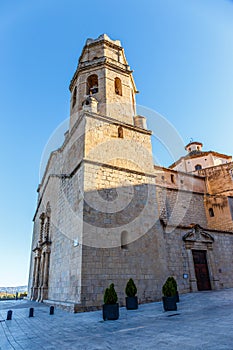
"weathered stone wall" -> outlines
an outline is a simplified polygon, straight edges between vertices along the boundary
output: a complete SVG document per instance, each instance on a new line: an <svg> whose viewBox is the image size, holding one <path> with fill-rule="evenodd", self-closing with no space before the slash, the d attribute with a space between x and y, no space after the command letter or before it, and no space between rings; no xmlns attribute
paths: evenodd
<svg viewBox="0 0 233 350"><path fill-rule="evenodd" d="M120 245L120 232L127 230L130 242L131 241L143 235L145 231L152 227L159 217L156 205L156 196L153 176L147 176L137 171L131 171L123 168L104 164L101 166L97 163L90 161L86 161L85 164L84 190L85 194L84 217L84 243L88 245L93 245L99 247L107 246L114 247Z"/></svg>
<svg viewBox="0 0 233 350"><path fill-rule="evenodd" d="M118 130L120 125L111 121L97 116L93 116L86 114L86 120L85 153L85 158L98 162L119 166L144 172L149 172L154 173L153 165L151 141L150 136L151 136L150 132L133 127L128 127L124 125L121 125L123 135L121 139L118 135Z"/></svg>
<svg viewBox="0 0 233 350"><path fill-rule="evenodd" d="M166 256L168 272L168 276L174 276L177 282L179 293L185 293L190 292L190 274L189 267L187 249L186 251L185 245L182 239L184 235L188 230L176 228L173 227L168 230L164 230L163 237L166 243ZM189 278L184 280L183 274L188 274ZM164 281L165 281L167 276L164 276Z"/></svg>
<svg viewBox="0 0 233 350"><path fill-rule="evenodd" d="M190 291L189 282L183 279L183 274L187 269L187 258L181 232L174 230L174 225L189 225L197 222L206 227L206 219L203 198L203 193L194 193L186 191L179 191L174 188L163 188L155 185L156 176L142 174L136 171L110 165L98 164L90 161L85 163L85 178L84 182L85 194L84 210L82 283L83 287L83 296L82 305L87 307L93 305L100 306L103 301L103 292L109 283L114 282L119 296L120 303L124 305L124 290L126 282L130 277L134 278L138 286L139 293L138 295L141 302L156 300L161 298L161 287L167 277L171 274L175 274L179 280L181 293ZM127 233L127 249L122 248L121 240L123 231ZM162 226L159 222L162 217ZM199 186L204 181L200 180Z"/></svg>
<svg viewBox="0 0 233 350"><path fill-rule="evenodd" d="M160 216L165 225L169 226L174 227L181 225L187 226L188 225L198 223L203 227L207 227L207 223L204 203L203 198L203 194L197 193L160 187L157 186L156 189L158 206L159 210Z"/></svg>
<svg viewBox="0 0 233 350"><path fill-rule="evenodd" d="M161 287L164 280L164 276L168 275L166 256L165 252L166 248L162 236L161 225L155 224L147 233L137 240L128 244L126 250L120 247L108 248L83 247L82 291L82 305L87 307L92 305L101 306L103 302L103 296L105 288L113 281L119 298L120 305L125 305L125 287L129 278L133 278L138 288L138 296L140 302L152 301L161 297Z"/></svg>
<svg viewBox="0 0 233 350"><path fill-rule="evenodd" d="M205 245L200 248L199 242L196 242L196 248L194 245L193 249L205 249L207 253L207 260L210 279L212 289L228 288L233 287L233 283L232 276L233 272L232 255L233 233L220 232L208 230L208 232L214 239L211 249L208 249L208 245ZM194 270L194 264L192 258L189 261L188 251L183 240L185 234L191 230L188 228L177 228L168 233L164 231L164 238L166 242L166 248L167 266L170 274L176 278L179 290L182 293L193 291L191 281L192 275L191 270ZM183 274L188 274L189 278L184 280ZM189 265L191 261L192 266Z"/></svg>
<svg viewBox="0 0 233 350"><path fill-rule="evenodd" d="M82 296L82 307L102 306L104 291L109 284L113 282L117 291L120 305L125 305L125 286L129 278L133 278L138 288L138 297L140 303L158 300L162 298L162 286L168 276L174 276L177 281L179 293L186 293L194 290L192 285L195 284L197 290L195 275L192 276L190 269L194 270L194 264L192 258L190 267L189 253L182 238L191 228L176 228L169 232L164 232L158 222L144 235L137 240L127 245L127 250L120 247L112 248L107 248L83 247ZM233 287L232 275L233 271L232 256L232 252L233 234L220 232L208 231L214 238L213 249L209 251L206 245L208 267L212 289L228 288ZM188 275L188 279L184 279L184 274ZM230 264L225 264L227 260Z"/></svg>
<svg viewBox="0 0 233 350"><path fill-rule="evenodd" d="M219 288L233 288L233 278L232 280L233 272L233 232L226 233L222 232L211 232L215 240L213 247L213 253L215 261L216 269L217 273L217 277L219 280Z"/></svg>
<svg viewBox="0 0 233 350"><path fill-rule="evenodd" d="M51 243L48 299L67 301L71 300L76 302L80 302L81 284L81 274L82 252L80 248L74 247L74 241L81 243L82 239L83 197L83 171L81 163L84 151L84 120L80 119L77 124L77 128L73 132L68 135L62 147L51 154L42 182L39 188L39 199L34 221L34 228L32 242L32 250L38 245L41 224L40 215L45 212L47 203L50 203L51 213L49 239ZM31 264L29 280L29 291L33 283L34 259L36 253L32 252L31 259Z"/></svg>
<svg viewBox="0 0 233 350"><path fill-rule="evenodd" d="M233 231L233 222L229 204L228 200L228 196L233 196L233 163L229 163L201 170L198 172L201 176L205 176L206 181L207 193L208 193L205 197L205 202L206 214L208 221L208 227L213 229L220 230ZM213 210L212 215L208 210Z"/></svg>
<svg viewBox="0 0 233 350"><path fill-rule="evenodd" d="M205 198L205 203L206 215L208 222L208 227L214 229L218 230L219 229L233 232L233 222L228 200L228 196L214 195L207 195ZM211 217L209 210L210 210L214 211Z"/></svg>
<svg viewBox="0 0 233 350"><path fill-rule="evenodd" d="M206 177L207 186L207 190L209 194L217 195L218 194L225 194L226 196L230 195L231 197L233 194L233 162L209 168L203 169L198 171L198 174Z"/></svg>
<svg viewBox="0 0 233 350"><path fill-rule="evenodd" d="M38 245L40 230L40 215L45 209L45 205L49 200L51 209L51 221L49 239L51 243L49 278L49 288L48 299L55 300L78 302L80 301L81 287L81 275L82 253L80 245L75 246L75 240L81 245L82 239L82 235L83 195L83 171L81 167L73 177L64 179L56 177L52 177L49 182L43 195L42 200L35 217L33 238L32 245L32 249ZM34 260L35 253L32 252L31 261L31 272L29 280L29 286L32 287L32 275L34 268Z"/></svg>
<svg viewBox="0 0 233 350"><path fill-rule="evenodd" d="M113 118L116 118L121 121L129 124L133 124L133 117L135 114L134 89L132 85L131 77L129 73L120 73L118 67L116 68L106 69L106 103L107 101L106 110L106 115ZM116 94L115 91L115 78L119 78L121 80L122 88L122 95Z"/></svg>
<svg viewBox="0 0 233 350"><path fill-rule="evenodd" d="M59 189L57 217L54 233L51 237L52 244L51 247L51 251L49 287L49 299L54 300L68 301L77 303L80 302L81 288L82 248L81 250L82 238L82 233L83 193L83 169L81 168L71 178L61 180Z"/></svg>
<svg viewBox="0 0 233 350"><path fill-rule="evenodd" d="M158 166L154 166L154 172L156 176L156 184L164 188L169 188L174 189L185 190L189 192L204 193L206 192L206 188L205 179L202 177L191 174L189 174L172 170L171 169Z"/></svg>

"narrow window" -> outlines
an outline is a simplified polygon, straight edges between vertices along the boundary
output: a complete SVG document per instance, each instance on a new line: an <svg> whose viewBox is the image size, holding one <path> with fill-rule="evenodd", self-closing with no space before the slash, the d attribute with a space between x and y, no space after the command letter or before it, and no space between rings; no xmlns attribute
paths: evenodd
<svg viewBox="0 0 233 350"><path fill-rule="evenodd" d="M76 103L77 93L77 87L75 86L72 99L72 109L74 107Z"/></svg>
<svg viewBox="0 0 233 350"><path fill-rule="evenodd" d="M123 138L123 128L120 126L118 129L118 138Z"/></svg>
<svg viewBox="0 0 233 350"><path fill-rule="evenodd" d="M209 208L209 215L210 217L214 217L214 213L213 208Z"/></svg>
<svg viewBox="0 0 233 350"><path fill-rule="evenodd" d="M175 183L175 179L174 174L171 174L171 182L174 183Z"/></svg>
<svg viewBox="0 0 233 350"><path fill-rule="evenodd" d="M199 164L198 164L196 165L195 166L195 170L201 170L202 168L203 167Z"/></svg>
<svg viewBox="0 0 233 350"><path fill-rule="evenodd" d="M118 95L122 96L122 86L121 81L117 76L115 79L115 93Z"/></svg>
<svg viewBox="0 0 233 350"><path fill-rule="evenodd" d="M98 92L98 76L95 74L92 75L87 78L87 95L90 95L94 94Z"/></svg>
<svg viewBox="0 0 233 350"><path fill-rule="evenodd" d="M121 236L121 249L128 249L128 243L127 245L128 241L128 232L126 231L122 231Z"/></svg>

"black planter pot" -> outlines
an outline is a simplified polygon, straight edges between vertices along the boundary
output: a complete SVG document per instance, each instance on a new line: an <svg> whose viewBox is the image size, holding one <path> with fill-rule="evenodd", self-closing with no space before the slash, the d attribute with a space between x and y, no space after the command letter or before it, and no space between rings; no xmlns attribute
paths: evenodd
<svg viewBox="0 0 233 350"><path fill-rule="evenodd" d="M180 292L176 291L176 302L179 302L180 301L179 297L179 293Z"/></svg>
<svg viewBox="0 0 233 350"><path fill-rule="evenodd" d="M133 296L135 297L127 297L125 298L126 302L126 306L127 310L134 310L138 309L138 300L137 296Z"/></svg>
<svg viewBox="0 0 233 350"><path fill-rule="evenodd" d="M176 300L177 296L175 295L171 297L163 297L163 306L165 311L176 311L177 309Z"/></svg>
<svg viewBox="0 0 233 350"><path fill-rule="evenodd" d="M104 321L109 320L117 320L119 317L119 304L117 303L115 304L103 304L103 319Z"/></svg>

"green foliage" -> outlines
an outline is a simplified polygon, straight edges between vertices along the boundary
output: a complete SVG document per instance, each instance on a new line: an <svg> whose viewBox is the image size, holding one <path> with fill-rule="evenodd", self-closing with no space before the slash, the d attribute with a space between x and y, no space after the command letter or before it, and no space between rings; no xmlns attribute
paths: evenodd
<svg viewBox="0 0 233 350"><path fill-rule="evenodd" d="M168 280L171 281L171 282L174 286L177 292L177 283L174 277L168 277Z"/></svg>
<svg viewBox="0 0 233 350"><path fill-rule="evenodd" d="M112 282L109 287L110 288L106 288L104 295L104 303L107 304L116 304L118 299L117 294L115 290L114 285Z"/></svg>
<svg viewBox="0 0 233 350"><path fill-rule="evenodd" d="M137 293L137 289L135 284L132 278L131 277L127 283L125 290L125 292L128 297L134 297Z"/></svg>
<svg viewBox="0 0 233 350"><path fill-rule="evenodd" d="M168 278L162 288L163 295L166 297L170 297L176 295L176 291L177 291L172 281Z"/></svg>

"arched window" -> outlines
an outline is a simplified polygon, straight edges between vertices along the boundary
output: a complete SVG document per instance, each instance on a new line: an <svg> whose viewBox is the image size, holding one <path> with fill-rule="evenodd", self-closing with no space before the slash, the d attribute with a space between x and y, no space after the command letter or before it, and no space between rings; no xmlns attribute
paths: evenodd
<svg viewBox="0 0 233 350"><path fill-rule="evenodd" d="M118 95L122 96L122 85L121 81L117 76L115 79L115 93Z"/></svg>
<svg viewBox="0 0 233 350"><path fill-rule="evenodd" d="M196 165L195 166L195 170L201 170L202 168L203 167L199 164L198 164Z"/></svg>
<svg viewBox="0 0 233 350"><path fill-rule="evenodd" d="M87 79L87 95L89 95L94 94L98 92L98 76L95 74L90 75Z"/></svg>
<svg viewBox="0 0 233 350"><path fill-rule="evenodd" d="M74 107L76 103L77 93L77 87L75 86L72 98L72 109Z"/></svg>
<svg viewBox="0 0 233 350"><path fill-rule="evenodd" d="M209 208L209 215L210 217L214 217L214 213L213 208Z"/></svg>
<svg viewBox="0 0 233 350"><path fill-rule="evenodd" d="M123 128L120 126L118 129L118 138L123 138Z"/></svg>
<svg viewBox="0 0 233 350"><path fill-rule="evenodd" d="M122 231L121 236L121 249L128 249L128 232L126 231Z"/></svg>

